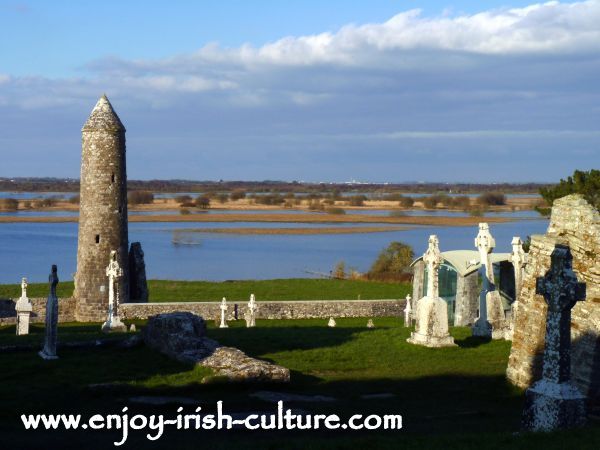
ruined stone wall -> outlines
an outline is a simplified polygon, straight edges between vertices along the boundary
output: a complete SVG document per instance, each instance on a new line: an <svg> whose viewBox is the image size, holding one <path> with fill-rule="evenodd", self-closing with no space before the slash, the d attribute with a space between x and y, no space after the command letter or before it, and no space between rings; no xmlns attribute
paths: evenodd
<svg viewBox="0 0 600 450"><path fill-rule="evenodd" d="M0 300L0 325L16 324L16 318L15 305L18 299L7 299L3 300ZM59 322L71 322L75 321L75 310L76 302L75 298L59 298ZM46 298L31 298L32 308L30 319L30 323L37 323L45 321L46 304L47 300Z"/></svg>
<svg viewBox="0 0 600 450"><path fill-rule="evenodd" d="M260 319L299 319L318 318L327 319L331 317L337 318L352 317L377 317L402 316L405 304L404 298L397 300L359 300L321 301L279 301L257 302L258 310L256 317ZM176 303L130 303L121 305L120 312L122 319L144 319L157 314L175 312L191 312L201 316L207 320L212 320L220 316L220 302L178 302ZM235 310L237 304L237 319L243 319L247 309L247 302L228 302L227 320L233 320L235 316Z"/></svg>
<svg viewBox="0 0 600 450"><path fill-rule="evenodd" d="M550 266L550 256L557 242L569 246L573 256L573 268L579 280L586 283L586 300L576 304L572 311L571 333L573 342L572 351L572 376L574 381L587 397L597 402L600 391L600 214L579 195L571 195L558 200L554 203L550 224L545 236L532 236L528 262L524 272L523 283L519 298L520 302L518 311L516 315L514 337L507 372L508 380L525 389L541 377L547 306L542 296L534 294L536 278L545 275Z"/></svg>
<svg viewBox="0 0 600 450"><path fill-rule="evenodd" d="M118 262L124 272L124 276L119 286L119 302L127 302L129 298L128 275L127 179L126 174L125 129L106 98L102 97L96 105L82 131L82 151L77 269L74 295L77 299L76 318L81 321L95 321L104 320L108 306L108 282L105 270L108 265L111 251L116 249Z"/></svg>

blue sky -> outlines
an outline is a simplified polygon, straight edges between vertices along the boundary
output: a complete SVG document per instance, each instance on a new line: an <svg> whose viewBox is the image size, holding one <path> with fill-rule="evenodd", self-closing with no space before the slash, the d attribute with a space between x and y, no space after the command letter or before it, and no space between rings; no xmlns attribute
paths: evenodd
<svg viewBox="0 0 600 450"><path fill-rule="evenodd" d="M517 0L480 2L468 1L237 1L212 2L86 1L0 1L0 151L3 155L0 176L79 176L80 127L100 94L106 92L127 128L129 177L138 179L161 178L339 181L351 179L374 181L553 181L575 170L600 167L600 1L536 4Z"/></svg>

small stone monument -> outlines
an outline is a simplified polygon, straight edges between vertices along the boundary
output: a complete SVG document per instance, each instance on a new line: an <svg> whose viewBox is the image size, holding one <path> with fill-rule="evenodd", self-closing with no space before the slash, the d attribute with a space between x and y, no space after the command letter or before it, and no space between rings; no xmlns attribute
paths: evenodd
<svg viewBox="0 0 600 450"><path fill-rule="evenodd" d="M226 298L224 297L220 306L221 314L221 319L220 323L219 328L228 328L228 325L226 321L226 312L228 309L227 303L226 302Z"/></svg>
<svg viewBox="0 0 600 450"><path fill-rule="evenodd" d="M487 223L480 223L478 235L475 239L475 247L479 250L482 278L482 289L480 293L479 304L479 316L472 328L472 335L494 339L502 339L506 337L508 333L508 328L501 298L499 292L495 289L493 267L489 256L495 247L495 240L491 234Z"/></svg>
<svg viewBox="0 0 600 450"><path fill-rule="evenodd" d="M545 431L582 426L586 423L585 398L571 381L571 310L577 301L584 300L586 293L586 284L578 282L575 274L572 269L572 257L569 247L557 244L551 256L551 267L544 277L536 278L536 294L543 295L548 307L547 312L545 342L542 379L533 384L526 392L526 399L523 414L523 429L530 431Z"/></svg>
<svg viewBox="0 0 600 450"><path fill-rule="evenodd" d="M328 327L336 327L336 322L333 317L330 317L330 318L328 322Z"/></svg>
<svg viewBox="0 0 600 450"><path fill-rule="evenodd" d="M136 332L137 330L135 324L131 324L129 328L129 332Z"/></svg>
<svg viewBox="0 0 600 450"><path fill-rule="evenodd" d="M57 285L59 281L57 274L57 266L53 264L49 278L49 293L46 306L45 327L45 343L43 349L37 354L44 359L48 360L59 359L56 353L57 349L57 338L58 316L58 300L56 292Z"/></svg>
<svg viewBox="0 0 600 450"><path fill-rule="evenodd" d="M257 306L255 299L255 295L251 294L247 309L246 316L245 314L246 325L248 328L257 326L256 325L255 320L256 316Z"/></svg>
<svg viewBox="0 0 600 450"><path fill-rule="evenodd" d="M515 236L511 241L512 249L510 260L513 264L515 283L515 299L511 306L511 316L509 326L509 331L507 339L511 340L514 333L514 326L519 305L519 298L522 284L523 268L525 266L527 259L527 255L523 249L523 243L519 236Z"/></svg>
<svg viewBox="0 0 600 450"><path fill-rule="evenodd" d="M423 257L424 262L428 268L428 280L427 295L419 300L416 307L416 329L407 340L407 342L428 347L444 347L455 346L454 339L449 335L448 328L448 314L447 303L439 297L439 288L438 271L443 259L439 250L439 242L436 235L430 235L428 248Z"/></svg>
<svg viewBox="0 0 600 450"><path fill-rule="evenodd" d="M375 328L375 326L372 319L369 319L367 323L366 327L370 329Z"/></svg>
<svg viewBox="0 0 600 450"><path fill-rule="evenodd" d="M120 319L118 314L119 300L119 285L124 273L117 260L117 252L113 250L110 254L110 259L109 264L106 269L106 275L109 280L109 293L108 314L106 322L103 323L102 330L104 333L117 332L127 332L127 327Z"/></svg>
<svg viewBox="0 0 600 450"><path fill-rule="evenodd" d="M32 305L27 295L27 286L28 286L26 278L22 278L22 284L21 282L22 292L21 297L17 301L15 307L16 312L17 316L16 329L16 335L25 335L29 334L30 317L32 310Z"/></svg>
<svg viewBox="0 0 600 450"><path fill-rule="evenodd" d="M411 301L412 299L410 295L406 295L406 303L404 311L404 326L409 328L412 324L412 310Z"/></svg>

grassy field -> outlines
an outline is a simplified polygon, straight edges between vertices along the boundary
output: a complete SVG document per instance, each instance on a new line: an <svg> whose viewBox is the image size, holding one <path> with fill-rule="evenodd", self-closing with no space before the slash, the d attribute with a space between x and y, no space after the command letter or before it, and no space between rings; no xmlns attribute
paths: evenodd
<svg viewBox="0 0 600 450"><path fill-rule="evenodd" d="M255 294L257 301L288 300L341 300L364 299L395 299L403 298L412 291L409 283L390 283L352 280L318 279L276 279L274 280L248 280L217 282L201 281L180 281L152 280L148 282L151 302L180 301L219 301L224 297L233 301L239 301L248 300L251 293ZM28 297L47 297L48 289L47 283L33 283L28 286ZM21 291L20 285L0 285L0 298L19 298ZM58 296L64 298L72 296L73 292L73 282L61 282L58 286Z"/></svg>
<svg viewBox="0 0 600 450"><path fill-rule="evenodd" d="M510 347L510 342L481 340L470 337L468 328L452 328L458 348L429 349L405 343L410 331L397 318L377 318L374 329L365 328L366 319L340 319L336 328L325 327L325 320L258 320L258 328L248 329L240 322L230 322L230 329L215 329L210 322L208 334L224 344L233 345L256 357L267 359L292 369L292 382L286 386L260 385L199 384L208 371L176 363L143 347L127 350L110 349L60 350L58 361L43 361L34 352L0 353L0 395L3 407L0 411L0 442L7 442L2 448L35 448L43 441L60 448L107 449L121 437L117 431L24 432L18 416L22 413L80 413L87 417L96 413L120 414L124 405L129 407L129 413L164 414L167 419L176 416L177 404L153 406L136 404L131 398L138 396L177 396L196 402L204 413L214 412L216 401L223 400L225 413L274 412L275 405L252 396L256 391L263 390L309 395L325 395L334 398L332 402L286 402L285 406L314 414L338 414L343 420L354 414L402 414L404 428L399 431L358 431L234 432L178 431L171 427L158 442L151 445L142 432L130 431L127 448L159 448L180 449L205 448L296 449L361 449L366 447L392 449L528 449L536 447L547 449L596 449L600 440L600 424L592 422L585 430L539 435L517 435L524 393L507 383L504 376ZM58 335L66 340L88 339L100 325L62 324ZM0 328L0 344L13 341L14 326ZM119 383L115 389L102 391L88 387L97 383ZM367 399L364 395L388 393L388 398ZM42 342L42 327L35 327L33 337ZM195 406L184 406L184 413L192 413Z"/></svg>

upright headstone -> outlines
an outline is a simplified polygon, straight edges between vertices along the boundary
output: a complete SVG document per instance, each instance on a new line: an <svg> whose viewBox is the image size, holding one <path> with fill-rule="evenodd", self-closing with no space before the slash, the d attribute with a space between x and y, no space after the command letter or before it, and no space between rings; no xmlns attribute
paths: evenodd
<svg viewBox="0 0 600 450"><path fill-rule="evenodd" d="M228 309L226 301L226 298L224 297L220 306L221 314L221 319L219 327L222 328L228 328L228 325L226 321L226 313Z"/></svg>
<svg viewBox="0 0 600 450"><path fill-rule="evenodd" d="M412 324L412 310L411 301L412 299L410 295L406 295L406 303L404 311L404 326L409 328Z"/></svg>
<svg viewBox="0 0 600 450"><path fill-rule="evenodd" d="M514 236L511 243L512 247L512 252L509 260L512 262L514 271L515 289L515 298L511 306L511 315L509 327L509 333L507 338L511 340L514 333L514 326L519 306L519 299L522 283L523 269L526 263L526 258L527 256L523 249L523 243L519 236Z"/></svg>
<svg viewBox="0 0 600 450"><path fill-rule="evenodd" d="M57 338L58 316L58 300L56 290L59 280L57 274L57 266L53 264L49 278L49 293L46 306L45 329L45 341L43 349L38 353L40 357L47 360L58 359L57 352Z"/></svg>
<svg viewBox="0 0 600 450"><path fill-rule="evenodd" d="M120 283L123 277L124 273L118 262L117 256L117 252L113 250L110 254L110 260L105 272L109 280L108 285L109 292L108 311L107 319L102 326L102 331L106 333L113 332L126 332L127 330L126 326L120 319L118 314L119 302Z"/></svg>
<svg viewBox="0 0 600 450"><path fill-rule="evenodd" d="M15 307L17 317L16 330L16 335L25 335L29 334L30 317L32 310L32 305L27 295L27 286L28 286L26 278L22 278L22 282L21 284L22 290L21 297L17 301Z"/></svg>
<svg viewBox="0 0 600 450"><path fill-rule="evenodd" d="M251 294L249 302L245 319L246 319L246 325L248 328L251 327L255 327L256 325L255 320L256 316L257 306L255 299L255 295Z"/></svg>
<svg viewBox="0 0 600 450"><path fill-rule="evenodd" d="M475 336L497 339L502 339L506 337L508 333L508 327L501 298L499 293L495 287L493 269L493 265L490 258L490 255L495 247L495 240L491 234L487 223L480 223L478 235L475 239L475 247L479 250L482 278L482 288L479 299L479 316L472 328L472 334Z"/></svg>
<svg viewBox="0 0 600 450"><path fill-rule="evenodd" d="M334 318L332 317L331 316L328 322L328 327L336 327L336 322Z"/></svg>
<svg viewBox="0 0 600 450"><path fill-rule="evenodd" d="M547 304L546 328L542 378L526 391L526 399L523 415L523 429L533 431L549 431L562 428L570 428L583 425L586 421L585 398L571 381L571 310L577 301L585 300L586 284L578 282L572 267L572 257L569 247L557 244L551 256L551 267L545 276L536 279L536 294L543 296Z"/></svg>
<svg viewBox="0 0 600 450"><path fill-rule="evenodd" d="M428 248L423 257L424 262L428 267L427 295L418 301L416 307L416 326L415 331L411 333L411 337L406 340L410 343L430 347L442 347L455 346L453 338L449 335L448 326L448 314L447 303L439 297L439 288L438 271L443 259L439 249L439 242L436 235L429 236Z"/></svg>
<svg viewBox="0 0 600 450"><path fill-rule="evenodd" d="M368 321L366 327L370 329L375 328L375 327L374 323L372 319L368 319Z"/></svg>
<svg viewBox="0 0 600 450"><path fill-rule="evenodd" d="M147 283L146 271L144 253L140 242L132 242L130 248L129 253L130 291L130 300L140 303L146 303L149 299L149 293Z"/></svg>

